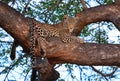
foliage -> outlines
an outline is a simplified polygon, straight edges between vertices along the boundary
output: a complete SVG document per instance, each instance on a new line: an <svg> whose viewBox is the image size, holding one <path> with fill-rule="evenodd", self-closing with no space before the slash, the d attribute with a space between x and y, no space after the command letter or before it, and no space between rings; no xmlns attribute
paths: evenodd
<svg viewBox="0 0 120 81"><path fill-rule="evenodd" d="M63 20L63 15L66 14L69 16L75 16L76 13L82 11L82 5L80 2L80 0L42 0L38 1L28 0L3 0L1 1L5 2L16 9L16 10L21 11L19 12L25 16L35 18L41 22L46 23L54 24L58 23ZM19 47L18 46L17 57L14 61L11 61L9 57L13 40L5 31L1 29L0 32L0 61L0 76L4 76L5 74L4 81L5 81L14 76L18 75L21 77L20 79L27 81L29 80L31 73L31 65L29 56L26 56L23 52L22 54L22 49ZM63 64L65 65L61 65L58 69L57 67L58 71L61 67L62 71L64 67L67 70L59 72L62 74L66 73L68 75L62 76L57 80L59 81L63 81L71 79L75 81L102 81L106 80L105 77L104 77L99 74L98 74L91 69L91 67L87 66L83 66L68 64ZM109 30L114 30L113 25L112 23L108 22L99 22L95 24L91 24L85 27L80 34L80 35L86 42L105 43L114 43L114 41L110 41L108 34L111 31ZM104 73L109 73L109 71L112 71L114 67L96 67ZM110 4L114 1L112 0L94 0L94 1L100 5L103 4ZM112 78L117 78L119 75L116 74L120 74L118 69L118 72L112 76L106 78L112 81ZM86 0L87 4L90 5L92 5L88 2L93 1L93 0ZM17 78L11 78L14 79L19 79ZM27 7L26 4L29 4ZM77 72L77 76L76 74L75 72ZM22 79L23 78L25 79Z"/></svg>

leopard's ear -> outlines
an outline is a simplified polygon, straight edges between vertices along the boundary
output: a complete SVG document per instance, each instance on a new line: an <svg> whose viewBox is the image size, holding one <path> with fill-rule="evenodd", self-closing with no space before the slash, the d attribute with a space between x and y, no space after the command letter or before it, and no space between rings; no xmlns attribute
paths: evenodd
<svg viewBox="0 0 120 81"><path fill-rule="evenodd" d="M64 20L68 18L68 16L66 15L64 15Z"/></svg>
<svg viewBox="0 0 120 81"><path fill-rule="evenodd" d="M75 16L74 18L76 21L80 19L78 16Z"/></svg>

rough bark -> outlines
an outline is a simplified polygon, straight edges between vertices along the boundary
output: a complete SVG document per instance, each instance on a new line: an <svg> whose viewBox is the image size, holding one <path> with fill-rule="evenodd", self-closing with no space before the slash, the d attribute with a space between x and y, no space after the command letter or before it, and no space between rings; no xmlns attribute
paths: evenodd
<svg viewBox="0 0 120 81"><path fill-rule="evenodd" d="M24 42L30 38L28 38L29 34L29 26L28 25L25 18L23 17L25 16L23 16L18 12L14 9L5 4L1 2L0 3L0 26L8 33L15 39L18 43L19 44L25 49L29 44L29 42ZM25 21L26 23L24 23Z"/></svg>
<svg viewBox="0 0 120 81"><path fill-rule="evenodd" d="M113 66L114 65L119 66L120 64L120 60L119 62L120 56L119 58L120 53L119 51L120 45L116 44L112 45L114 44L91 44L93 43L89 44L82 44L76 43L66 44L66 45L59 41L58 40L56 37L56 41L50 40L52 42L49 42L53 45L54 43L54 47L50 46L49 44L48 47L49 52L48 50L47 53L48 54L47 57L55 63L52 64L61 63L69 63L81 65L109 65ZM59 51L55 49L56 48L60 49L59 50Z"/></svg>
<svg viewBox="0 0 120 81"><path fill-rule="evenodd" d="M50 41L49 42L49 45L45 46L48 48L47 51L47 57L51 63L55 64L58 63L70 63L82 65L118 65L120 64L119 57L120 59L119 45L115 45L101 44L103 45L95 44L81 44L73 42L69 44L65 44L61 42L59 38L51 38L46 40ZM20 13L16 11L12 8L7 5L0 2L0 26L7 31L10 35L14 37L23 48L25 49L28 53L30 44L29 39L29 27L28 22L25 17L23 17ZM120 17L120 7L117 5L113 4L111 5L101 6L89 9L77 14L77 18L78 16L79 18L77 26L74 31L77 31L73 34L76 35L77 35L80 30L86 25L90 23L102 21L111 21L114 23L116 23L117 28L120 29L119 22L117 23L114 21L118 21ZM64 24L60 23L60 24L56 26L61 26Z"/></svg>
<svg viewBox="0 0 120 81"><path fill-rule="evenodd" d="M91 8L89 8L84 11L77 14L75 15L78 17L79 17L78 23L77 23L75 28L72 34L74 35L78 35L80 32L84 27L85 26L91 23L99 22L104 21L106 21L114 23L118 30L120 30L120 21L119 23L120 19L120 5L116 4L110 4L112 5L107 5L99 6Z"/></svg>

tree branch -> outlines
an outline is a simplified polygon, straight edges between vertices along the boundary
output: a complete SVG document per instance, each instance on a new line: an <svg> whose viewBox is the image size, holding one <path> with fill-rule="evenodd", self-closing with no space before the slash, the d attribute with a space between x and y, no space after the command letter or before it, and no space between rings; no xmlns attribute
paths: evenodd
<svg viewBox="0 0 120 81"><path fill-rule="evenodd" d="M110 4L112 5L104 5L91 8L88 9L84 11L77 14L76 13L76 17L78 17L79 18L78 23L77 23L75 28L72 34L76 36L76 34L77 36L80 32L84 27L85 26L91 23L94 23L102 21L106 21L114 23L118 30L120 30L120 15L119 17L120 13L120 5L114 4Z"/></svg>
<svg viewBox="0 0 120 81"><path fill-rule="evenodd" d="M27 23L26 20L23 15L22 15L14 9L8 6L7 4L3 3L0 1L0 26L8 33L17 41L19 45L20 45L25 49L27 46L28 48L29 42L25 42L25 41L30 39L28 37L29 35L29 27ZM25 21L26 23L24 23ZM24 45L23 43L24 41Z"/></svg>
<svg viewBox="0 0 120 81"><path fill-rule="evenodd" d="M114 65L118 66L120 62L119 59L120 59L119 55L120 55L119 51L120 45L104 44L81 44L77 43L63 44L64 43L60 42L60 38L59 40L54 38L52 39L51 37L50 43L52 44L48 45L46 46L48 46L47 57L55 63L52 64L61 63L69 63L81 65L112 65L110 66ZM52 40L57 40L55 41Z"/></svg>

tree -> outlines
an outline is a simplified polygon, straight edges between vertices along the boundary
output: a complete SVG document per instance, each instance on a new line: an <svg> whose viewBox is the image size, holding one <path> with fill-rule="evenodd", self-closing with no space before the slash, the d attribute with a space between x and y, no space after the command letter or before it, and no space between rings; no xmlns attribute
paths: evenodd
<svg viewBox="0 0 120 81"><path fill-rule="evenodd" d="M30 42L29 39L29 25L26 17L24 16L28 16L36 18L36 15L34 14L40 14L38 18L39 20L44 22L44 24L48 23L55 24L54 27L63 27L63 22L60 22L60 17L62 20L64 14L68 14L69 13L70 16L76 15L75 17L80 18L76 20L77 22L74 29L71 34L73 35L74 39L76 39L75 35L76 36L80 35L79 34L85 26L91 23L99 22L101 21L105 21L114 23L114 24L119 31L120 29L120 21L119 23L120 17L119 18L120 12L120 1L118 0L112 3L112 0L104 0L104 3L107 5L101 5L96 7L88 8L87 7L84 1L82 0L76 2L72 1L69 1L72 3L61 1L63 0L54 1L54 0L49 4L43 1L41 1L41 4L31 3L31 0L27 1L29 2L23 2L26 4L22 11L18 6L14 6L18 8L18 10L23 12L21 14L17 11L11 7L1 1L0 4L0 26L15 39L16 42L17 40L17 44L22 46L24 50L25 54L24 56L29 55ZM61 42L60 38L58 37L52 37L47 39L48 42L49 40L49 44L45 46L47 49L47 54L46 56L52 66L53 66L56 64L64 63L68 63L82 65L91 65L89 66L96 65L102 65L119 66L120 63L119 58L120 54L119 49L120 46L116 44L94 44L89 43L81 44L77 42L68 43L68 44ZM80 3L80 1L83 7L83 8L76 7L76 8L73 7L74 10L69 10L71 9L70 7L75 5L79 6L78 2ZM34 13L32 9L36 6L34 5L38 5L36 7L40 9L41 9L41 11L37 10ZM12 5L13 4L14 4L19 1L12 1ZM98 1L99 0L95 0L99 3L102 3L102 0ZM93 70L98 71L93 67L92 66ZM53 7L49 5L51 5L56 5ZM9 0L6 2L11 3ZM64 12L62 12L62 9L64 9ZM53 15L51 14L56 13ZM74 4L74 5L71 4L75 3ZM101 41L98 42L101 43ZM106 3L111 3L109 4ZM62 5L64 6L59 6ZM42 20L39 19L41 18ZM43 5L44 3L44 7ZM46 9L47 7L47 11Z"/></svg>

